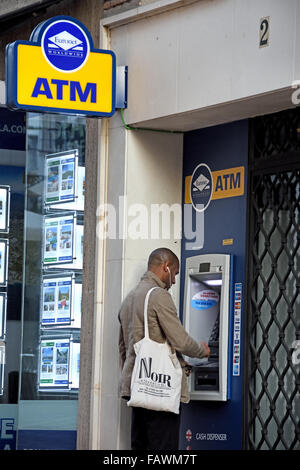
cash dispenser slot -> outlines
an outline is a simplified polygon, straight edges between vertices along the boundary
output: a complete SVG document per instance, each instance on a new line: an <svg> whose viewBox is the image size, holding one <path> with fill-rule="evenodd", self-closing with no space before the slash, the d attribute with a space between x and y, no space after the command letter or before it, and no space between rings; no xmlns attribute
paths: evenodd
<svg viewBox="0 0 300 470"><path fill-rule="evenodd" d="M218 391L219 389L219 372L217 368L213 370L209 370L209 368L203 368L196 368L194 374L194 389L197 390L202 391L200 390L207 391Z"/></svg>

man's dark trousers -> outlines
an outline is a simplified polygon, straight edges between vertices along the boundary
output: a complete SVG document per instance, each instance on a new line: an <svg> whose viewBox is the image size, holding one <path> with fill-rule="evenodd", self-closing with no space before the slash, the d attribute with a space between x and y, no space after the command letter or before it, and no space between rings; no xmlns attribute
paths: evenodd
<svg viewBox="0 0 300 470"><path fill-rule="evenodd" d="M179 444L179 436L180 414L177 414L169 412L150 410L136 407L132 407L131 441L131 446L132 450L178 450Z"/></svg>

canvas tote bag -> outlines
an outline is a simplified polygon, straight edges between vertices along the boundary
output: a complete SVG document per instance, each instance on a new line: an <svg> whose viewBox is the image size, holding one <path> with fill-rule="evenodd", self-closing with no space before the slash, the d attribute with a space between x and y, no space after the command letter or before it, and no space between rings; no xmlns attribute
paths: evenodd
<svg viewBox="0 0 300 470"><path fill-rule="evenodd" d="M173 355L167 342L159 343L154 341L149 338L148 322L147 314L149 297L154 287L148 291L145 299L144 310L144 338L134 344L134 348L136 355L134 367L131 380L131 397L127 404L129 406L146 408L152 410L173 412L179 415L179 410L181 391L182 369L175 352Z"/></svg>

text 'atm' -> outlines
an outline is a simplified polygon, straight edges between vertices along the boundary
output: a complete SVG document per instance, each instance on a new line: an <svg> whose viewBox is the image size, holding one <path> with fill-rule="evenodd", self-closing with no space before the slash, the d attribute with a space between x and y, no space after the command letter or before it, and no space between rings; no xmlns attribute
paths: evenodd
<svg viewBox="0 0 300 470"><path fill-rule="evenodd" d="M183 312L183 321L186 331L196 340L200 342L204 341L210 346L210 357L201 359L197 358L185 358L192 367L192 372L189 378L191 400L204 400L227 401L228 397L227 371L228 367L228 345L229 329L232 256L225 254L207 254L186 258L185 284Z"/></svg>

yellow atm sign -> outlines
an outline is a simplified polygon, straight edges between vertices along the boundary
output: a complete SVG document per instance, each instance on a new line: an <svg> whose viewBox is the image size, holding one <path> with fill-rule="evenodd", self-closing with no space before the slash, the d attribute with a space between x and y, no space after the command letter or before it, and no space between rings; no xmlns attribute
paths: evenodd
<svg viewBox="0 0 300 470"><path fill-rule="evenodd" d="M217 171L212 172L213 180L213 192L212 199L221 199L231 197L240 196L244 194L244 167L236 167L228 169Z"/></svg>
<svg viewBox="0 0 300 470"><path fill-rule="evenodd" d="M91 37L85 27L72 17L56 17L41 24L32 33L30 42L18 41L7 46L6 51L6 62L7 104L10 108L31 111L51 112L72 114L72 113L98 117L111 117L115 111L116 73L116 65L115 54L111 51L94 49Z"/></svg>

